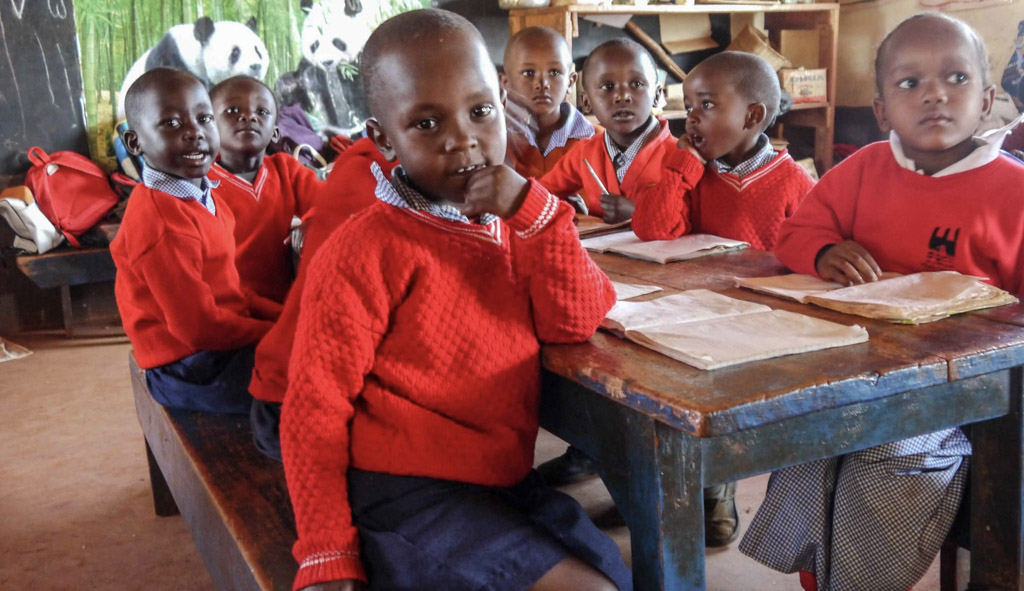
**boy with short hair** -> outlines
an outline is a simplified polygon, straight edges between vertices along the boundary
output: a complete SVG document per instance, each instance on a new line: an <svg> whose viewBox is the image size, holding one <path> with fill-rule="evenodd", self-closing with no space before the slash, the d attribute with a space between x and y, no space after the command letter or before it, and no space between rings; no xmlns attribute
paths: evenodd
<svg viewBox="0 0 1024 591"><path fill-rule="evenodd" d="M266 303L254 304L260 298L244 294L235 265L234 218L229 208L217 202L210 192L215 185L206 176L219 149L219 138L208 94L202 84L188 72L157 67L139 77L125 95L126 114L131 128L123 137L130 153L146 157L142 184L134 189L111 251L117 270L115 289L118 306L139 366L146 370L147 383L154 398L164 406L200 411L248 413L251 399L246 388L252 368L253 346L271 326L271 322L251 317L249 311L267 309Z"/></svg>
<svg viewBox="0 0 1024 591"><path fill-rule="evenodd" d="M467 20L447 11L427 9L403 13L379 25L363 49L360 68L372 117L367 124L368 134L385 157L402 162L389 180L376 168L378 201L339 228L314 257L304 291L281 424L284 466L298 530L296 589L329 582L334 589L354 589L362 580L379 589L533 588L538 591L631 589L630 576L615 545L592 524L573 499L546 487L530 472L539 419L540 342L579 342L590 337L616 298L610 283L579 244L571 207L503 165L506 143L501 91L482 38Z"/></svg>
<svg viewBox="0 0 1024 591"><path fill-rule="evenodd" d="M235 217L236 263L243 286L278 304L283 303L292 281L291 250L285 242L290 232L292 217L304 215L324 186L313 171L288 154L280 153L266 156L266 147L278 138L276 98L271 90L257 79L246 76L237 76L221 82L212 88L210 93L221 141L220 157L210 170L209 178L220 183L212 194L230 208Z"/></svg>
<svg viewBox="0 0 1024 591"><path fill-rule="evenodd" d="M1024 226L1020 222L1024 165L1000 151L1002 137L980 139L973 136L980 123L989 116L994 98L987 53L978 34L961 21L941 13L921 13L902 22L881 43L874 62L878 96L873 105L880 126L891 138L862 148L826 174L782 227L775 254L792 270L848 284L877 280L882 270L903 273L949 269L977 276L1019 296L1024 294ZM870 589L908 589L926 572L951 527L965 488L971 445L960 429L952 428L778 471L770 479L766 498L740 546L740 551L781 572L801 571L803 588L836 591Z"/></svg>
<svg viewBox="0 0 1024 591"><path fill-rule="evenodd" d="M510 102L530 115L527 120L508 127L508 161L521 176L539 178L554 167L558 160L580 141L592 137L595 132L593 125L569 102L565 100L567 91L576 81L570 50L564 37L551 28L538 26L524 28L511 38L505 49L503 69L500 79Z"/></svg>
<svg viewBox="0 0 1024 591"><path fill-rule="evenodd" d="M563 198L577 193L582 196L591 215L602 216L607 223L629 220L634 206L630 197L641 188L660 181L664 154L674 148L675 140L668 128L667 122L656 118L651 112L663 90L657 82L657 72L653 58L641 45L626 38L618 38L603 43L592 51L583 65L584 102L594 113L604 130L588 140L582 140L539 180L552 193ZM588 164L600 178L606 193L589 172Z"/></svg>
<svg viewBox="0 0 1024 591"><path fill-rule="evenodd" d="M687 111L686 133L678 139L677 148L665 154L663 178L659 184L639 190L633 197L636 204L632 224L634 232L643 240L669 240L688 233L706 233L749 242L755 248L770 250L774 247L781 222L792 214L814 183L812 177L783 150L773 150L765 131L778 114L781 91L775 71L764 59L749 53L725 51L705 59L693 69L684 83L684 98Z"/></svg>

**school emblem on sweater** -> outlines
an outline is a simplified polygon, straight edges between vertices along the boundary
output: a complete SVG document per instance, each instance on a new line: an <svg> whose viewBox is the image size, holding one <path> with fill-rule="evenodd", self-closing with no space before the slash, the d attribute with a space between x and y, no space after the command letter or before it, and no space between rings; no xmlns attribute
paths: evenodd
<svg viewBox="0 0 1024 591"><path fill-rule="evenodd" d="M933 271L954 269L955 254L960 233L960 228L943 228L935 227L929 239L927 256L923 266L925 270Z"/></svg>

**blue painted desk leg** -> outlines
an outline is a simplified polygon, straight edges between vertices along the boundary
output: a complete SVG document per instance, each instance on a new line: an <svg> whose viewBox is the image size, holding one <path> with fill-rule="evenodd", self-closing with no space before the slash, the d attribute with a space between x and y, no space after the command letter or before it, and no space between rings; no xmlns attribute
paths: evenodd
<svg viewBox="0 0 1024 591"><path fill-rule="evenodd" d="M1022 534L1022 507L1024 503L1024 426L1022 422L1022 402L1024 398L1024 369L1017 367L1008 372L1010 411L1006 416L974 424L972 428L974 453L971 468L971 581L968 587L969 591L1010 590L1024 591L1024 538Z"/></svg>

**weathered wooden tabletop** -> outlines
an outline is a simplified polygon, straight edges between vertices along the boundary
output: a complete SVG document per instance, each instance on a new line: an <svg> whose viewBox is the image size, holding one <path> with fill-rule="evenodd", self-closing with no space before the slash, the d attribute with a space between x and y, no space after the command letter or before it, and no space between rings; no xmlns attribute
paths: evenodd
<svg viewBox="0 0 1024 591"><path fill-rule="evenodd" d="M702 487L970 422L975 446L972 480L972 589L1023 589L1021 521L1021 369L1024 364L1024 306L1017 305L968 314L918 326L897 325L843 314L734 288L731 277L776 275L786 271L769 253L747 250L663 265L606 254L593 257L614 280L658 285L675 290L706 288L739 298L838 322L865 326L871 338L866 343L748 363L710 371L699 370L602 331L585 344L544 347L545 389L541 424L598 459L605 482L630 525L636 589L703 589L705 585Z"/></svg>

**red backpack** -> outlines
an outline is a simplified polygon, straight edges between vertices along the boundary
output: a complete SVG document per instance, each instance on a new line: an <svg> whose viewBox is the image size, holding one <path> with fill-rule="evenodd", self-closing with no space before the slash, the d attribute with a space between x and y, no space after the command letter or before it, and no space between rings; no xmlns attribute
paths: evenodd
<svg viewBox="0 0 1024 591"><path fill-rule="evenodd" d="M99 222L118 202L118 197L110 186L106 175L92 160L80 154L69 151L61 151L50 154L38 147L30 147L27 152L29 160L34 164L26 174L25 184L30 188L41 211L48 218L73 246L80 247L77 237Z"/></svg>

